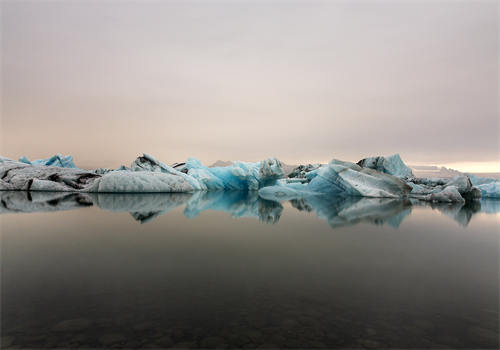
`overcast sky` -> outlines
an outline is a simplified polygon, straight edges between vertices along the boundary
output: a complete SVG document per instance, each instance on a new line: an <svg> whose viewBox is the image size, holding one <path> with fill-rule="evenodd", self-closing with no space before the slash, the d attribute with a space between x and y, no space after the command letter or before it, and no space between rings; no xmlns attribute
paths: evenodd
<svg viewBox="0 0 500 350"><path fill-rule="evenodd" d="M1 122L2 154L13 159L25 154L30 158L46 157L57 152L74 155L77 164L109 167L129 163L142 152L149 153L168 163L179 162L193 155L208 164L218 159L256 161L273 155L288 163L326 161L332 158L355 160L371 155L399 153L407 163L444 164L475 161L499 163L498 82L498 10L496 1L297 1L184 1L51 1L2 1L2 117Z"/></svg>

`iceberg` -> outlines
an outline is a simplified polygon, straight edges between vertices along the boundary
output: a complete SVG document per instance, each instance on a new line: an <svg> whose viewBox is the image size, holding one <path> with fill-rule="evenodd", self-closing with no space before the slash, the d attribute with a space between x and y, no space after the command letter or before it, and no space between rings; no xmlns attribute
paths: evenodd
<svg viewBox="0 0 500 350"><path fill-rule="evenodd" d="M402 179L412 188L409 197L432 202L443 202L447 203L454 202L464 202L467 200L475 200L481 198L483 192L473 183L470 175L466 174L461 174L451 178L423 178L415 177L412 171L402 160L399 153L388 157L381 156L371 157L360 160L357 164L363 167L372 169L395 176Z"/></svg>
<svg viewBox="0 0 500 350"><path fill-rule="evenodd" d="M95 173L75 168L64 168L55 166L33 165L29 165L23 162L19 162L11 160L2 160L0 163L0 190L16 190L39 191L53 191L74 192L85 191L86 188L94 183L100 176Z"/></svg>
<svg viewBox="0 0 500 350"><path fill-rule="evenodd" d="M169 192L193 192L194 188L185 178L175 174L171 174L152 172L135 172L119 170L107 173L95 181L92 185L85 190L88 192L102 192L109 193L126 192L131 193L135 192L142 193Z"/></svg>
<svg viewBox="0 0 500 350"><path fill-rule="evenodd" d="M113 171L101 175L94 172L73 168L64 168L55 166L29 165L25 163L8 160L3 160L0 164L0 190L52 191L67 192L193 192L193 186L183 177L176 174L167 174L151 172Z"/></svg>
<svg viewBox="0 0 500 350"><path fill-rule="evenodd" d="M480 193L481 191L481 196L484 198L496 198L500 199L500 181L496 181L496 182L487 183L475 186L479 189Z"/></svg>
<svg viewBox="0 0 500 350"><path fill-rule="evenodd" d="M274 184L279 179L283 176L282 166L279 160L275 158L269 158L260 162L253 163L240 161L234 162L231 166L219 167L211 167L203 166L197 159L191 158L184 164L187 169L187 175L191 176L197 180L209 190L257 190L260 188Z"/></svg>
<svg viewBox="0 0 500 350"><path fill-rule="evenodd" d="M473 174L467 173L466 175L468 176L471 182L475 187L479 189L483 198L500 198L500 179L479 177L479 176Z"/></svg>
<svg viewBox="0 0 500 350"><path fill-rule="evenodd" d="M481 198L481 192L477 187L473 186L469 178L465 175L459 175L452 178L445 179L441 178L412 178L407 182L412 188L410 195L413 198L434 202L463 202L466 200L473 200Z"/></svg>
<svg viewBox="0 0 500 350"><path fill-rule="evenodd" d="M485 184L495 183L496 182L500 182L500 179L492 178L481 177L470 173L465 173L466 176L468 176L472 184L472 185L477 186Z"/></svg>
<svg viewBox="0 0 500 350"><path fill-rule="evenodd" d="M66 168L77 168L73 162L73 158L71 155L65 156L60 155L62 154L57 154L53 156L45 159L39 159L31 161L25 156L21 157L18 161L24 163L31 165L35 165L56 166Z"/></svg>
<svg viewBox="0 0 500 350"><path fill-rule="evenodd" d="M299 182L297 183L310 182L311 179L308 177L308 173L309 173L318 169L323 165L319 164L308 164L306 165L300 165L292 170L288 175L287 178L287 182L290 183Z"/></svg>
<svg viewBox="0 0 500 350"><path fill-rule="evenodd" d="M414 176L411 169L405 165L401 158L399 154L395 154L387 157L380 156L364 158L356 163L360 166L364 168L369 168L385 173L401 178L406 178Z"/></svg>
<svg viewBox="0 0 500 350"><path fill-rule="evenodd" d="M144 193L167 192L187 192L213 190L257 190L262 187L273 184L284 175L280 161L275 158L270 158L256 163L244 162L235 162L230 166L209 168L201 164L198 160L191 158L185 163L169 166L146 154L133 161L129 169L123 166L116 170L102 169L95 171L82 170L75 167L39 164L27 161L15 161L5 158L0 159L0 190L57 191L82 192L137 192Z"/></svg>
<svg viewBox="0 0 500 350"><path fill-rule="evenodd" d="M394 176L368 168L363 168L355 163L340 161L334 159L329 163L305 174L306 179L310 179L310 183L287 183L283 181L279 182L278 185L265 187L259 190L259 195L263 198L271 200L279 200L317 194L341 195L345 196L366 197L402 198L407 196L411 192L411 187L407 185L404 181Z"/></svg>
<svg viewBox="0 0 500 350"><path fill-rule="evenodd" d="M192 185L195 190L256 190L267 185L272 184L278 179L283 176L282 166L279 160L275 158L271 158L258 162L253 163L238 161L229 166L217 167L209 167L202 165L200 161L194 158L189 158L187 162L169 166L157 160L150 155L145 154L141 157L138 157L131 165L131 171L140 171L159 172L178 175L184 178Z"/></svg>
<svg viewBox="0 0 500 350"><path fill-rule="evenodd" d="M482 196L486 198L500 198L500 182L495 179L482 178L469 174L463 174L450 178L419 178L414 176L410 168L405 165L399 154L386 157L380 156L366 158L354 163L334 159L327 164L310 164L298 166L285 178L283 171L283 165L277 158L270 158L257 162L235 161L226 166L207 167L195 158L190 158L185 162L168 165L145 153L133 161L130 167L122 166L117 169L100 168L95 170L85 170L75 167L72 156L63 156L58 154L50 158L31 161L24 157L17 161L0 156L0 190L54 191L67 192L130 193L190 192L203 191L259 191L260 198L272 200L295 199L305 196L323 194L327 195L381 198L416 198L423 201L440 202L461 202L478 199Z"/></svg>
<svg viewBox="0 0 500 350"><path fill-rule="evenodd" d="M467 175L463 174L450 178L419 178L414 176L410 168L405 165L398 153L388 157L381 156L366 158L355 164L334 159L326 165L302 165L294 169L287 179L278 181L276 185L262 188L258 193L264 198L272 200L292 199L307 195L322 194L343 195L382 198L416 198L424 201L449 203L454 202L458 203L481 198L481 194L485 197L491 197L500 196L500 192L498 186L499 182L489 180L483 184L475 186ZM485 181L474 178L476 182Z"/></svg>

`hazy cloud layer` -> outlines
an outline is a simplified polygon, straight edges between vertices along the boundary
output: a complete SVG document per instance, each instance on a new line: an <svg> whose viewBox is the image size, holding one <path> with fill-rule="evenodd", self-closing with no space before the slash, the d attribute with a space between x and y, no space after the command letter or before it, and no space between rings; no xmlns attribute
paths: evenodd
<svg viewBox="0 0 500 350"><path fill-rule="evenodd" d="M399 152L410 162L498 161L498 10L496 1L341 2L203 1L126 2L122 1L68 2L24 2L2 1L2 153L8 156L42 157L58 152L75 155L77 163L114 166L130 161L140 152L149 152L168 162L180 161L194 155L206 162L222 159L258 160L268 156L276 156L288 162L325 161L333 157L354 160L370 155Z"/></svg>

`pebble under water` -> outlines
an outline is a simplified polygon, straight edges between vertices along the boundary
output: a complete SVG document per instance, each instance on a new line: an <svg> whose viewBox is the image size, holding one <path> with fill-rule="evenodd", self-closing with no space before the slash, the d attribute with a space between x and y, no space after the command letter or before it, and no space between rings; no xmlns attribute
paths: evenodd
<svg viewBox="0 0 500 350"><path fill-rule="evenodd" d="M191 195L109 195L90 198L29 195L20 192L2 194L1 237L1 348L43 349L228 348L450 348L499 348L499 202L486 201L458 206L350 200L265 202L250 194L213 194L206 198L196 198Z"/></svg>

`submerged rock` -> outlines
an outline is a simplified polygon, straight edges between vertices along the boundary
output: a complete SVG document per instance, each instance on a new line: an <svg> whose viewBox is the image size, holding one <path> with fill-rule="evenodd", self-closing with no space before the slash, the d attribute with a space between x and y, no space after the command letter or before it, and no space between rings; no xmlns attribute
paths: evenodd
<svg viewBox="0 0 500 350"><path fill-rule="evenodd" d="M118 333L110 333L99 337L99 343L106 346L110 346L116 344L125 342L127 338L123 335Z"/></svg>
<svg viewBox="0 0 500 350"><path fill-rule="evenodd" d="M92 325L92 323L90 320L82 318L78 318L80 319L72 319L63 321L55 325L52 329L52 331L57 332L70 332L81 331L86 329Z"/></svg>

